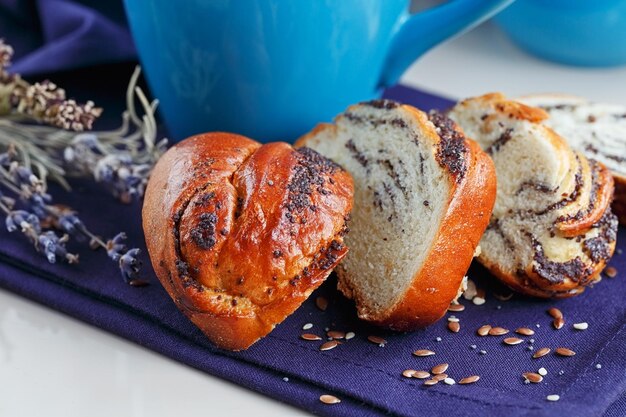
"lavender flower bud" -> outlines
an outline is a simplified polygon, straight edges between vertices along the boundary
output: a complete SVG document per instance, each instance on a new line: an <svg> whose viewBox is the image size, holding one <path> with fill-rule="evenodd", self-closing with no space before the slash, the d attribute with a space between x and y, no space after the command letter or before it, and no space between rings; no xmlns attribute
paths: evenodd
<svg viewBox="0 0 626 417"><path fill-rule="evenodd" d="M126 234L122 232L116 235L115 237L108 241L107 240L106 246L107 254L111 259L115 261L119 261L123 253L126 252L126 244L125 246Z"/></svg>
<svg viewBox="0 0 626 417"><path fill-rule="evenodd" d="M39 234L41 230L40 222L37 216L33 214L23 210L15 210L10 212L7 216L5 220L5 224L9 232L13 232L17 230L18 226L24 233L28 230L32 230L35 234Z"/></svg>
<svg viewBox="0 0 626 417"><path fill-rule="evenodd" d="M128 282L137 279L141 265L141 261L137 258L141 251L137 248L133 248L128 251L121 256L119 260L119 265L123 278Z"/></svg>
<svg viewBox="0 0 626 417"><path fill-rule="evenodd" d="M65 247L65 243L67 242L67 234L60 238L52 231L47 231L39 235L38 240L38 249L44 253L50 263L55 263L57 258L66 259L67 251Z"/></svg>

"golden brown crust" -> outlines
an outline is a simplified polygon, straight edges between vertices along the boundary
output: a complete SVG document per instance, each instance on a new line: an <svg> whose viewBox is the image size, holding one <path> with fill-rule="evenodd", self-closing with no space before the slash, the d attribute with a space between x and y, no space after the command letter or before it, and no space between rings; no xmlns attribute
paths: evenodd
<svg viewBox="0 0 626 417"><path fill-rule="evenodd" d="M619 221L622 225L626 226L626 177L618 175L614 175L614 182L615 186L614 197L612 208L613 212L618 216Z"/></svg>
<svg viewBox="0 0 626 417"><path fill-rule="evenodd" d="M192 137L171 148L159 161L147 187L143 210L144 231L151 261L159 279L179 308L219 347L234 350L244 349L269 332L297 308L324 280L348 251L342 241L346 228L345 222L352 205L352 180L349 174L336 165L308 149L296 150L286 143L260 144L244 137L225 133L210 133Z"/></svg>
<svg viewBox="0 0 626 417"><path fill-rule="evenodd" d="M423 263L423 267L413 279L413 283L402 299L385 319L374 323L396 330L405 331L427 326L438 320L445 314L450 303L457 295L463 278L469 267L478 244L488 224L495 201L496 191L496 181L495 168L491 159L474 141L466 139L468 168L463 180L457 184L447 207L447 211L439 228L439 233L430 252Z"/></svg>

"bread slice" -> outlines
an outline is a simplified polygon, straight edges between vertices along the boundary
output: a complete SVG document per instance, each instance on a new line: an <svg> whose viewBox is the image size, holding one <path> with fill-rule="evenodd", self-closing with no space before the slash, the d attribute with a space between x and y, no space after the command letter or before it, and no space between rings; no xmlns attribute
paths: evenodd
<svg viewBox="0 0 626 417"><path fill-rule="evenodd" d="M526 294L542 297L568 297L582 292L586 286L600 279L600 272L614 252L617 222L609 207L614 183L609 172L602 164L588 159L581 153L573 151L564 139L542 124L548 116L543 110L508 100L500 94L489 94L459 102L448 115L493 158L496 168L498 185L496 202L491 221L480 243L482 251L478 260L513 289Z"/></svg>
<svg viewBox="0 0 626 417"><path fill-rule="evenodd" d="M567 140L571 147L582 152L589 158L595 159L605 165L612 173L615 184L615 195L612 209L619 218L621 223L626 225L626 106L597 103L592 102L586 99L574 96L554 94L541 94L522 97L518 101L533 106L540 107L551 116L543 123L550 127Z"/></svg>
<svg viewBox="0 0 626 417"><path fill-rule="evenodd" d="M307 146L340 164L353 176L355 192L350 231L345 240L351 251L336 270L339 277L339 288L346 296L355 300L359 317L394 330L409 330L428 325L442 317L450 303L456 297L479 240L488 223L495 197L495 179L493 164L474 142L466 140L462 132L446 117L439 113L426 114L412 107L385 100L378 100L352 106L336 118L333 124L322 124L296 142L296 146Z"/></svg>

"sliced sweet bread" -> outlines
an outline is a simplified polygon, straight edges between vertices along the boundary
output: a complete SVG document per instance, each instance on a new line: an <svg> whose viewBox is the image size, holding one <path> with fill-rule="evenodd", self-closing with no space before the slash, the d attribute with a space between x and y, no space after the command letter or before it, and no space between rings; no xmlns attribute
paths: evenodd
<svg viewBox="0 0 626 417"><path fill-rule="evenodd" d="M604 166L571 149L565 140L543 124L548 116L543 110L509 100L500 94L490 94L459 102L448 115L492 157L496 167L497 179L497 198L491 221L480 243L482 251L478 260L509 286L522 293L540 297L568 297L582 292L585 287L599 280L601 271L614 251L617 226L617 221L610 208L613 186L612 176Z"/></svg>
<svg viewBox="0 0 626 417"><path fill-rule="evenodd" d="M340 164L353 175L355 190L350 232L345 238L350 251L338 268L339 288L347 297L354 299L361 318L395 330L409 330L428 325L442 317L452 300L456 298L481 236L487 226L495 198L495 172L491 160L473 141L469 141L452 121L440 113L427 114L412 107L385 100L377 100L352 106L334 120L334 124L321 124L295 144L309 147Z"/></svg>
<svg viewBox="0 0 626 417"><path fill-rule="evenodd" d="M575 96L552 94L539 94L520 98L518 101L533 106L539 107L546 111L550 116L544 123L568 141L571 147L584 153L588 158L592 158L604 164L612 173L615 184L615 195L612 209L619 218L621 223L626 225L626 106L597 103Z"/></svg>

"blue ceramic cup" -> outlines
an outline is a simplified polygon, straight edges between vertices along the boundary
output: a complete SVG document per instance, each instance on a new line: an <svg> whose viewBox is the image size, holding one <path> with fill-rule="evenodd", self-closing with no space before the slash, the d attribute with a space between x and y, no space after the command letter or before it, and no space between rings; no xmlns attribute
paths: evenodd
<svg viewBox="0 0 626 417"><path fill-rule="evenodd" d="M622 0L519 0L497 17L496 21L514 42L527 51L539 57L565 64L581 66L612 66L626 64L626 1Z"/></svg>
<svg viewBox="0 0 626 417"><path fill-rule="evenodd" d="M381 88L394 84L414 59L438 43L488 18L513 0L456 0L414 15L408 14L408 0L125 0L126 8L132 32L147 79L153 93L160 101L161 112L173 138L177 140L199 132L219 130L244 134L261 141L293 140L321 121L329 121L349 104L378 96Z"/></svg>

